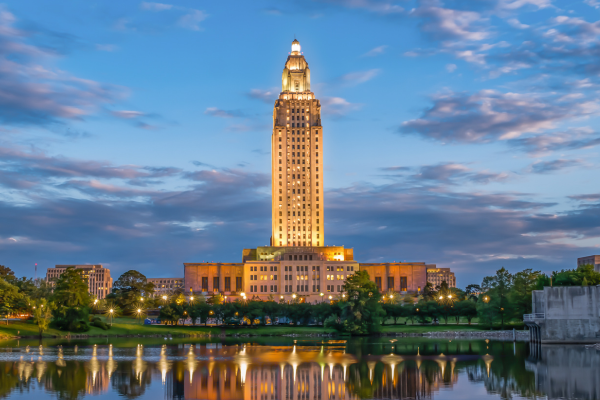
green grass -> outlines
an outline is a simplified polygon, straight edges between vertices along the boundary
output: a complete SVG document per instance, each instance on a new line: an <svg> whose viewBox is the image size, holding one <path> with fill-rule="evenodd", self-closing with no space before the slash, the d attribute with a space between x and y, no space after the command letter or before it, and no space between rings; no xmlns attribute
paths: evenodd
<svg viewBox="0 0 600 400"><path fill-rule="evenodd" d="M114 318L112 328L106 331L96 327L90 327L90 330L81 334L92 336L143 335L219 335L223 331L220 327L190 326L142 325L135 319L131 318L122 317L120 318ZM320 327L269 326L225 328L226 335L244 334L265 336L272 335L301 334L304 335L315 334L332 333L336 330ZM17 322L6 325L0 325L0 338L7 338L16 336L25 337L38 337L39 333L36 325L29 321L25 322ZM68 332L50 328L44 332L43 337L67 336Z"/></svg>
<svg viewBox="0 0 600 400"><path fill-rule="evenodd" d="M219 327L189 326L141 325L135 318L121 317L114 319L112 328L106 331L96 327L91 327L89 331L82 334L91 336L160 335L184 335L215 336L220 334L224 331L226 335L278 336L294 334L303 335L323 334L336 333L334 329L327 329L321 326L283 326L229 327L223 329ZM435 325L405 324L401 321L399 325L385 325L381 328L383 333L419 333L445 331L486 330L490 328L479 324L468 325L461 321L460 326L454 323ZM24 337L39 337L38 328L32 321L11 323L7 325L0 324L0 339L4 339L17 336ZM59 336L65 336L69 333L50 328L44 333L43 337L47 338ZM523 323L511 325L505 324L505 329L523 329ZM501 326L494 326L498 330ZM389 319L388 323L393 322Z"/></svg>

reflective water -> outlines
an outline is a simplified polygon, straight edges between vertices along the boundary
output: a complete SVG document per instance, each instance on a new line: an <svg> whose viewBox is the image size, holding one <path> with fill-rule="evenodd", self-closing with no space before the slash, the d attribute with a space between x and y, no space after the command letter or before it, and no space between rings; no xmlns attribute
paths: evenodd
<svg viewBox="0 0 600 400"><path fill-rule="evenodd" d="M145 339L70 341L26 341L0 342L0 398L19 399L79 399L91 396L104 399L126 398L131 399L316 399L398 399L537 398L600 399L600 352L583 346L558 346L530 347L528 343L519 343L476 340L430 340L422 338L403 338L393 339L384 337L341 340L305 338L277 338L215 341L183 339L166 340Z"/></svg>

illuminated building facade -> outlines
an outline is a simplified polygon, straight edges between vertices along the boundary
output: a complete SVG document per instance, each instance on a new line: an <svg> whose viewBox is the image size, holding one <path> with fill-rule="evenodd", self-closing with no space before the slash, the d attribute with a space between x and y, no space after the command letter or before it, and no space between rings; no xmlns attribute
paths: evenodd
<svg viewBox="0 0 600 400"><path fill-rule="evenodd" d="M323 144L321 120L321 105L310 90L310 70L302 52L299 41L294 40L282 74L282 90L275 104L273 113L272 152L272 229L271 246L320 246L324 245L323 202L323 171L322 164Z"/></svg>
<svg viewBox="0 0 600 400"><path fill-rule="evenodd" d="M93 295L98 299L103 299L112 291L113 280L110 274L110 270L100 265L56 265L55 268L47 268L46 280L49 284L54 285L54 283L66 270L66 269L71 267L76 269L81 273L83 277L87 278L88 282L89 293Z"/></svg>
<svg viewBox="0 0 600 400"><path fill-rule="evenodd" d="M451 289L456 287L456 281L454 273L448 268L435 268L435 265L428 265L427 272L427 282L430 282L434 288L441 285L445 281L448 285Z"/></svg>
<svg viewBox="0 0 600 400"><path fill-rule="evenodd" d="M243 250L241 263L184 263L184 288L187 293L201 292L205 294L221 293L232 301L243 292L247 298L287 300L299 297L301 301L315 302L332 300L342 295L342 288L347 277L360 270L366 270L383 292L421 292L427 283L427 267L436 268L423 262L411 263L376 263L360 264L354 258L353 249L325 245L323 203L323 129L321 123L321 106L311 89L310 71L298 41L294 40L282 74L282 90L274 104L271 147L272 161L272 232L269 246Z"/></svg>
<svg viewBox="0 0 600 400"><path fill-rule="evenodd" d="M152 297L159 297L163 295L170 295L179 291L183 291L184 278L147 278L147 282L154 284L154 292Z"/></svg>

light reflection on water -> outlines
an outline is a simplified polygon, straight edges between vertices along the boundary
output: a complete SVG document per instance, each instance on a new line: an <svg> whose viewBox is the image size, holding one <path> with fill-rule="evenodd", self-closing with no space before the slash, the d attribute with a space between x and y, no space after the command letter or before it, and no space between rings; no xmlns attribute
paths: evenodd
<svg viewBox="0 0 600 400"><path fill-rule="evenodd" d="M600 352L579 346L556 346L530 349L528 344L458 340L401 339L395 343L385 338L371 338L348 341L299 340L287 343L264 344L240 343L163 343L148 341L133 346L129 343L62 345L0 347L0 398L18 399L31 398L81 399L89 395L98 395L108 399L123 397L130 399L301 399L371 399L473 398L474 385L499 398L540 398L600 399Z"/></svg>

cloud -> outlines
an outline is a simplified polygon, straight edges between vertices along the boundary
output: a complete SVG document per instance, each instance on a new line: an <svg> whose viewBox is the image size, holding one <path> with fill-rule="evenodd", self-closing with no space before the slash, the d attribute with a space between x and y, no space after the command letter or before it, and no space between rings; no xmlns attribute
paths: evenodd
<svg viewBox="0 0 600 400"><path fill-rule="evenodd" d="M269 90L253 89L246 95L253 99L257 99L269 104L272 104L277 98L279 94L275 88Z"/></svg>
<svg viewBox="0 0 600 400"><path fill-rule="evenodd" d="M480 184L487 184L496 181L503 181L508 178L508 174L504 173L493 173L485 171L479 172L473 172L465 165L458 163L440 163L440 164L424 166L420 167L417 173L412 177L415 179L433 181L441 183L456 184L459 182L468 182Z"/></svg>
<svg viewBox="0 0 600 400"><path fill-rule="evenodd" d="M533 6L539 9L547 8L552 6L551 0L499 0L498 5L498 9L512 10L516 10L523 7L528 6Z"/></svg>
<svg viewBox="0 0 600 400"><path fill-rule="evenodd" d="M114 111L110 112L116 117L123 119L132 119L140 117L145 115L144 113L139 111L125 110L121 110L119 111Z"/></svg>
<svg viewBox="0 0 600 400"><path fill-rule="evenodd" d="M109 44L97 44L96 47L96 49L100 51L111 52L116 51L118 48L118 46Z"/></svg>
<svg viewBox="0 0 600 400"><path fill-rule="evenodd" d="M169 4L160 3L148 2L142 2L140 7L144 10L157 11L164 11L173 9L173 5Z"/></svg>
<svg viewBox="0 0 600 400"><path fill-rule="evenodd" d="M456 39L470 41L481 41L491 36L480 23L488 21L481 14L473 11L464 11L425 5L414 10L412 14L421 20L421 30L434 39L439 40L448 41L452 39Z"/></svg>
<svg viewBox="0 0 600 400"><path fill-rule="evenodd" d="M520 29L525 29L529 28L529 25L524 24L519 21L519 20L515 18L511 18L507 20L508 24L515 28Z"/></svg>
<svg viewBox="0 0 600 400"><path fill-rule="evenodd" d="M200 23L207 18L207 14L200 10L191 10L186 14L179 19L178 24L182 27L192 30L197 31L201 30Z"/></svg>
<svg viewBox="0 0 600 400"><path fill-rule="evenodd" d="M329 0L328 3L341 6L352 9L361 9L375 13L383 15L389 15L400 14L404 12L404 8L395 4L391 1L385 0Z"/></svg>
<svg viewBox="0 0 600 400"><path fill-rule="evenodd" d="M28 43L29 38L27 33L14 27L17 20L6 8L0 7L0 77L0 123L7 125L41 125L46 126L72 120L80 120L96 112L102 105L115 102L125 96L126 91L122 88L74 76L64 71L53 69L48 66L56 55L53 51Z"/></svg>
<svg viewBox="0 0 600 400"><path fill-rule="evenodd" d="M580 160L576 160L556 159L558 160L546 161L540 161L535 163L530 166L531 172L539 174L544 174L556 172L561 170L578 166L582 165L584 163Z"/></svg>
<svg viewBox="0 0 600 400"><path fill-rule="evenodd" d="M497 140L515 139L527 133L535 133L553 128L557 123L576 117L591 115L597 112L597 105L592 102L572 100L568 101L561 101L551 94L544 96L531 94L503 93L491 90L483 90L474 94L449 92L433 97L433 106L423 112L420 118L404 122L400 128L400 132L406 134L416 134L427 138L445 142L482 143Z"/></svg>
<svg viewBox="0 0 600 400"><path fill-rule="evenodd" d="M106 179L118 179L123 180L134 186L145 186L147 181L158 178L171 177L179 174L181 170L174 168L161 168L130 165L122 166L116 166L106 161L80 160L58 156L51 156L42 151L36 150L27 150L15 147L0 147L0 175L5 175L5 179L0 183L12 188L37 187L41 188L45 185L61 183L61 179L85 178Z"/></svg>
<svg viewBox="0 0 600 400"><path fill-rule="evenodd" d="M592 7L596 8L600 8L600 1L596 0L584 0L584 3L587 4Z"/></svg>
<svg viewBox="0 0 600 400"><path fill-rule="evenodd" d="M364 83L374 78L381 73L381 69L369 69L371 70L364 71L354 72L346 74L340 77L340 81L344 83L354 85Z"/></svg>
<svg viewBox="0 0 600 400"><path fill-rule="evenodd" d="M454 72L457 68L456 64L447 64L446 66L446 70L450 73Z"/></svg>
<svg viewBox="0 0 600 400"><path fill-rule="evenodd" d="M222 118L238 118L243 117L243 113L241 111L237 110L224 110L214 107L209 107L205 110L204 114L212 116Z"/></svg>
<svg viewBox="0 0 600 400"><path fill-rule="evenodd" d="M540 155L550 153L556 151L561 151L582 149L589 148L600 145L600 133L597 132L590 128L572 128L565 131L549 132L539 135L509 140L508 144L513 147L535 155Z"/></svg>
<svg viewBox="0 0 600 400"><path fill-rule="evenodd" d="M361 56L365 57L372 57L383 54L388 46L386 45L382 45L372 49L366 53Z"/></svg>
<svg viewBox="0 0 600 400"><path fill-rule="evenodd" d="M323 113L327 115L336 116L342 116L354 111L358 110L362 106L361 104L351 103L344 99L340 97L325 97L321 99L321 104L323 108Z"/></svg>

